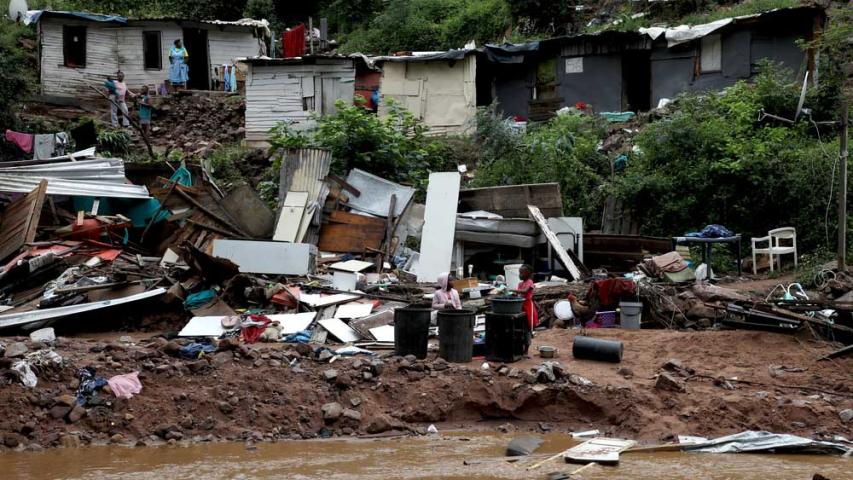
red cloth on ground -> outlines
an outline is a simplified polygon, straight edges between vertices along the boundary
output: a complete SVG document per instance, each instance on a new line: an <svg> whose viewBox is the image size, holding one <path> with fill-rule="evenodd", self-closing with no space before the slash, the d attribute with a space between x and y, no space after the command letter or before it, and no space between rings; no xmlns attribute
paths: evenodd
<svg viewBox="0 0 853 480"><path fill-rule="evenodd" d="M284 46L284 58L301 57L305 52L305 33L306 29L304 24L299 24L299 25L282 34L283 39L282 42Z"/></svg>
<svg viewBox="0 0 853 480"><path fill-rule="evenodd" d="M614 305L619 301L620 297L635 294L635 289L636 285L632 280L617 278L610 278L606 279L593 281L587 294L588 301L592 296L597 295L601 308Z"/></svg>
<svg viewBox="0 0 853 480"><path fill-rule="evenodd" d="M34 135L30 134L17 132L7 129L5 135L6 140L18 146L23 152L28 153L32 153L33 149Z"/></svg>
<svg viewBox="0 0 853 480"><path fill-rule="evenodd" d="M261 335L272 321L264 315L250 314L252 315L248 315L248 320L263 323L259 326L251 326L243 327L241 331L241 335L245 343L254 343L258 341Z"/></svg>
<svg viewBox="0 0 853 480"><path fill-rule="evenodd" d="M535 288L533 280L529 278L523 281L518 284L517 290L521 291L529 289L523 296L525 300L523 306L523 310L527 316L529 325L531 330L537 326L539 322L537 310L533 302L533 297Z"/></svg>

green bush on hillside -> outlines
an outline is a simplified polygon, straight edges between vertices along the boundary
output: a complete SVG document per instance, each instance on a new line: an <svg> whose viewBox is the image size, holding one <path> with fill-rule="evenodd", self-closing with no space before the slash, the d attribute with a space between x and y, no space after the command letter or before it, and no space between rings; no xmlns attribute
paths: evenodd
<svg viewBox="0 0 853 480"><path fill-rule="evenodd" d="M456 166L444 141L428 136L428 127L406 110L392 101L387 102L389 115L384 118L368 111L361 106L348 104L342 100L337 100L335 115L316 116L317 128L309 132L298 131L282 121L270 131L270 141L272 149L314 147L329 149L333 155L333 171L343 174L353 168L360 168L390 180L411 184L423 189L430 171L456 170Z"/></svg>
<svg viewBox="0 0 853 480"><path fill-rule="evenodd" d="M568 215L583 216L587 225L597 225L600 221L602 200L599 187L610 170L610 164L606 156L598 151L597 146L606 133L602 118L576 113L560 115L545 123L530 125L525 133L514 131L509 123L498 116L494 105L479 112L477 119L477 140L482 146L482 157L476 170L474 182L475 186L486 186L556 182L560 184L564 207Z"/></svg>
<svg viewBox="0 0 853 480"><path fill-rule="evenodd" d="M723 92L682 96L675 103L672 114L645 127L635 141L643 151L607 189L632 207L644 233L663 236L678 235L716 222L746 236L764 236L769 229L785 226L797 227L800 249L807 250L829 243L834 245L835 230L833 216L826 222L826 211L835 212L835 198L830 198L831 174L838 150L837 140L818 141L815 126L804 119L793 125L771 120L759 121L757 113L761 110L791 119L794 115L800 87L774 69L766 69L752 85L742 81ZM825 137L833 132L823 131Z"/></svg>

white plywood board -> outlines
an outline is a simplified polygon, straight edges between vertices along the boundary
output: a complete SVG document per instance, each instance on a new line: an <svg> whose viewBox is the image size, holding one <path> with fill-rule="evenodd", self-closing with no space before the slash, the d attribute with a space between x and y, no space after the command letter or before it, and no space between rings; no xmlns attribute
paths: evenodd
<svg viewBox="0 0 853 480"><path fill-rule="evenodd" d="M388 325L381 326L369 329L369 331L374 337L377 341L382 342L394 342L395 338L394 334L395 330L394 326Z"/></svg>
<svg viewBox="0 0 853 480"><path fill-rule="evenodd" d="M341 320L336 318L335 318L321 320L319 321L320 325L336 338L345 343L354 342L362 338L357 334L358 333Z"/></svg>
<svg viewBox="0 0 853 480"><path fill-rule="evenodd" d="M300 293L299 297L299 301L313 307L325 307L351 301L360 298L355 295L343 294L325 295Z"/></svg>
<svg viewBox="0 0 853 480"><path fill-rule="evenodd" d="M328 266L331 269L336 270L340 270L350 272L360 272L364 270L373 266L374 264L373 262L369 262L357 260L349 260L347 261L334 263Z"/></svg>
<svg viewBox="0 0 853 480"><path fill-rule="evenodd" d="M316 247L309 244L292 243L273 241L259 241L218 239L213 242L213 256L229 259L239 266L239 272L291 275L306 275L312 271L313 258L316 254Z"/></svg>
<svg viewBox="0 0 853 480"><path fill-rule="evenodd" d="M308 192L294 192L292 191L287 193L286 197L281 209L273 238L275 241L281 241L294 242L299 232L309 194Z"/></svg>
<svg viewBox="0 0 853 480"><path fill-rule="evenodd" d="M356 319L365 317L369 315L374 307L372 303L353 302L341 305L336 310L334 318L343 319Z"/></svg>
<svg viewBox="0 0 853 480"><path fill-rule="evenodd" d="M336 290L348 291L352 291L356 290L357 281L358 279L356 273L346 272L341 271L333 272L333 285Z"/></svg>
<svg viewBox="0 0 853 480"><path fill-rule="evenodd" d="M417 274L417 282L435 282L442 273L450 271L453 249L453 243L460 185L460 174L455 172L430 173L428 185L425 212L425 220L421 242L421 249Z"/></svg>
<svg viewBox="0 0 853 480"><path fill-rule="evenodd" d="M302 312L304 313L267 315L267 317L274 321L278 321L282 327L282 334L287 335L299 332L308 328L316 316L316 312Z"/></svg>
<svg viewBox="0 0 853 480"><path fill-rule="evenodd" d="M185 337L192 337L196 336L205 337L220 337L225 331L221 323L224 316L200 316L191 318L189 321L178 334L178 336Z"/></svg>

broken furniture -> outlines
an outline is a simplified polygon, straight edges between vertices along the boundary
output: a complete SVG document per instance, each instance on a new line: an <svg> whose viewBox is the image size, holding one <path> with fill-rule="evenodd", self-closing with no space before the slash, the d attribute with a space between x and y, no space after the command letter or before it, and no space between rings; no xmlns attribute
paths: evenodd
<svg viewBox="0 0 853 480"><path fill-rule="evenodd" d="M672 250L676 250L677 244L685 244L694 243L702 245L703 251L702 258L702 262L708 266L707 271L707 280L711 282L711 257L712 249L714 244L727 244L734 245L736 249L736 260L738 271L738 276L742 275L741 237L740 233L729 237L710 238L696 237L688 237L684 236L672 237Z"/></svg>
<svg viewBox="0 0 853 480"><path fill-rule="evenodd" d="M774 272L774 259L779 262L779 266L781 270L781 255L793 254L794 258L794 266L796 267L798 263L797 254L796 231L794 227L784 227L775 229L769 231L767 236L763 237L754 237L751 239L752 249L752 255L753 273L757 274L756 255L768 255L770 258L770 271ZM759 247L759 244L767 243L767 247ZM784 240L787 245L782 245Z"/></svg>

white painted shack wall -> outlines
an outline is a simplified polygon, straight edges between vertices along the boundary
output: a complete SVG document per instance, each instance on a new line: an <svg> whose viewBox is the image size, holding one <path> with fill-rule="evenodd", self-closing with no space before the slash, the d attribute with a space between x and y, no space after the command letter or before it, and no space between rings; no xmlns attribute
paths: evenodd
<svg viewBox="0 0 853 480"><path fill-rule="evenodd" d="M70 96L78 95L87 96L97 95L86 85L86 81L100 87L107 75L113 74L117 70L118 62L117 29L80 21L47 18L38 23L41 30L41 52L40 77L43 94ZM86 39L87 51L85 68L69 68L64 66L63 47L63 25L79 25L88 27L86 31Z"/></svg>
<svg viewBox="0 0 853 480"><path fill-rule="evenodd" d="M263 145L267 142L268 132L278 121L292 122L295 129L309 129L315 126L311 113L330 114L335 112L331 106L337 98L350 102L354 96L355 68L352 60L327 60L321 64L319 60L317 64L309 65L249 65L246 89L246 107L245 118L246 140L250 145Z"/></svg>
<svg viewBox="0 0 853 480"><path fill-rule="evenodd" d="M476 112L476 57L470 54L464 60L455 62L435 61L383 62L382 67L382 79L380 89L382 99L393 99L408 109L412 114L421 119L430 127L432 133L461 133L471 128ZM379 108L380 115L388 115L387 102L381 100Z"/></svg>
<svg viewBox="0 0 853 480"><path fill-rule="evenodd" d="M125 81L131 89L137 90L143 85L159 85L167 79L169 64L168 53L175 39L182 38L183 28L174 22L138 21L126 26L62 19L48 18L39 22L42 34L41 59L41 77L42 93L50 95L96 96L83 79L100 87L107 76L121 69L125 74ZM258 40L248 27L210 25L208 29L208 52L189 52L190 55L208 54L212 78L213 68L224 63L233 64L236 58L257 56L259 52ZM79 25L87 27L87 56L85 68L72 69L64 66L63 51L63 25ZM143 32L159 30L161 39L161 69L144 69Z"/></svg>

